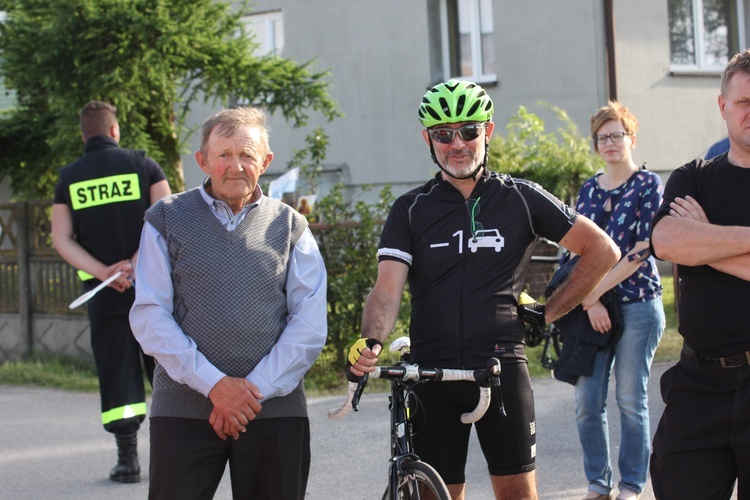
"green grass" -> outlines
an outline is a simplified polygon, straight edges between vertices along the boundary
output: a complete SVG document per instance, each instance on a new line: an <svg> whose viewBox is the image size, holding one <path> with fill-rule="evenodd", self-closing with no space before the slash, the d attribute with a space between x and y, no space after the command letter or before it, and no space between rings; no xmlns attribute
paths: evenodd
<svg viewBox="0 0 750 500"><path fill-rule="evenodd" d="M677 329L678 324L677 311L675 305L674 281L670 275L663 280L663 298L666 321L666 329L655 354L654 362L660 362L677 361L682 347L682 338Z"/></svg>
<svg viewBox="0 0 750 500"><path fill-rule="evenodd" d="M11 385L25 385L83 391L98 391L98 378L94 367L82 362L67 359L36 357L27 360L7 362L0 364L0 383Z"/></svg>
<svg viewBox="0 0 750 500"><path fill-rule="evenodd" d="M36 357L28 360L0 363L0 384L17 385L26 385L83 391L98 391L98 380L95 369L86 363L64 359ZM682 339L677 331L677 319L674 304L673 280L669 277L663 280L664 290L663 299L666 318L666 329L656 353L654 362L677 361L682 344ZM539 362L542 346L528 349L529 369L532 377L549 376L549 371L542 367ZM309 378L306 382L306 390L310 396L332 394L330 389L314 387ZM371 390L387 391L387 381L373 380ZM346 385L342 383L341 392ZM148 391L150 386L146 384Z"/></svg>

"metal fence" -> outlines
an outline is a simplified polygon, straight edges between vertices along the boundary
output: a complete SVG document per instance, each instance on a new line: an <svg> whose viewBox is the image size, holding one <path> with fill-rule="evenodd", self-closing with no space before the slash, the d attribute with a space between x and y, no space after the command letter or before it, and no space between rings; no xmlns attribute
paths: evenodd
<svg viewBox="0 0 750 500"><path fill-rule="evenodd" d="M60 258L51 244L50 201L26 201L0 204L0 304L0 361L19 359L33 353L72 356L90 359L91 355L87 336L86 309L69 310L67 304L84 291L74 269Z"/></svg>
<svg viewBox="0 0 750 500"><path fill-rule="evenodd" d="M14 203L0 203L0 311L0 362L25 358L32 354L72 357L92 361L86 312L85 306L70 311L68 304L84 291L75 269L64 261L53 248L51 240L51 201L26 201ZM533 296L540 296L553 271L557 247L540 244L528 275L526 285ZM321 238L328 226L312 224L311 229Z"/></svg>
<svg viewBox="0 0 750 500"><path fill-rule="evenodd" d="M71 314L80 316L85 315L85 308L72 311L66 305L83 292L83 288L76 276L76 270L61 259L52 246L51 239L51 201L27 201L15 203L0 203L0 294L3 299L0 305L0 314L20 314L20 316L38 314Z"/></svg>

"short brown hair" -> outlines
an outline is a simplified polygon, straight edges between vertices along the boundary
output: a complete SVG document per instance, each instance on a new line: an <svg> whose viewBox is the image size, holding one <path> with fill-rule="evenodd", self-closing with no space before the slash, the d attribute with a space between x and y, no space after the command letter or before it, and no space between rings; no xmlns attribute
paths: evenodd
<svg viewBox="0 0 750 500"><path fill-rule="evenodd" d="M729 62L723 72L721 82L721 95L726 97L726 87L730 79L737 73L741 73L749 77L750 77L750 49L743 52L735 54Z"/></svg>
<svg viewBox="0 0 750 500"><path fill-rule="evenodd" d="M260 109L252 107L236 107L238 108L225 109L214 114L205 121L201 128L201 136L200 151L206 154L206 149L211 132L218 127L217 134L226 137L231 137L240 129L244 127L258 127L261 131L261 144L265 149L264 153L270 151L268 135L268 129L265 125L266 117L264 113Z"/></svg>
<svg viewBox="0 0 750 500"><path fill-rule="evenodd" d="M631 113L627 107L616 101L609 101L608 104L598 109L590 119L592 137L594 140L594 147L597 152L598 148L596 137L596 133L605 122L612 120L617 120L622 124L627 134L631 136L635 136L638 130L638 119Z"/></svg>
<svg viewBox="0 0 750 500"><path fill-rule="evenodd" d="M86 104L79 112L81 132L84 140L97 135L108 135L110 127L118 124L116 114L117 108L109 103L94 100Z"/></svg>

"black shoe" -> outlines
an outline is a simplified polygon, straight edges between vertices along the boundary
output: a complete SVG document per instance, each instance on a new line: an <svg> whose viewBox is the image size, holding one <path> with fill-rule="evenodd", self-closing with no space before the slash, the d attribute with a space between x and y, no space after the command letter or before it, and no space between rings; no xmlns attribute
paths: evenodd
<svg viewBox="0 0 750 500"><path fill-rule="evenodd" d="M125 483L136 483L140 481L140 469L137 452L137 433L131 434L115 435L118 449L118 460L117 464L111 471L109 476L110 480Z"/></svg>

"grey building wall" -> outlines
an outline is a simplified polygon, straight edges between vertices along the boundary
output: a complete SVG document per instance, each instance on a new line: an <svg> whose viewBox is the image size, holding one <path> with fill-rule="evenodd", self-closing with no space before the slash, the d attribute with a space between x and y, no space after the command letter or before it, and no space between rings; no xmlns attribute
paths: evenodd
<svg viewBox="0 0 750 500"><path fill-rule="evenodd" d="M316 58L315 69L330 69L331 92L345 116L329 124L313 115L308 128L295 130L279 116L270 117L271 144L276 157L268 173L269 177L283 173L294 149L302 148L305 135L314 127L323 124L330 137L327 165L344 170L343 179L352 184L391 184L396 194L421 183L437 171L422 140L416 113L422 94L432 85L427 17L429 0L382 0L375 2L343 0L258 0L256 11L282 10L285 43L284 56L303 61ZM565 109L585 136L589 134L589 116L608 100L607 64L603 0L495 0L493 6L498 83L485 86L496 104L496 133L502 133L508 119L522 104L546 119L552 119L536 103L541 100ZM672 169L700 155L726 132L716 104L720 75L687 76L670 74L669 32L666 1L631 0L615 3L616 62L618 98L635 113L641 123L636 161L647 161L650 168L667 176ZM191 154L184 157L187 187L196 186L203 177ZM213 109L196 109L193 122L200 123ZM556 126L555 121L549 121L548 128ZM192 140L191 151L198 145Z"/></svg>
<svg viewBox="0 0 750 500"><path fill-rule="evenodd" d="M637 162L646 161L650 169L662 173L662 177L681 165L697 157L703 157L709 146L726 135L726 128L719 111L717 102L720 84L720 74L687 75L671 74L667 5L667 1L631 0L627 2L616 2L617 40L617 63L619 100L626 104L638 118L640 127L637 146L634 155Z"/></svg>

